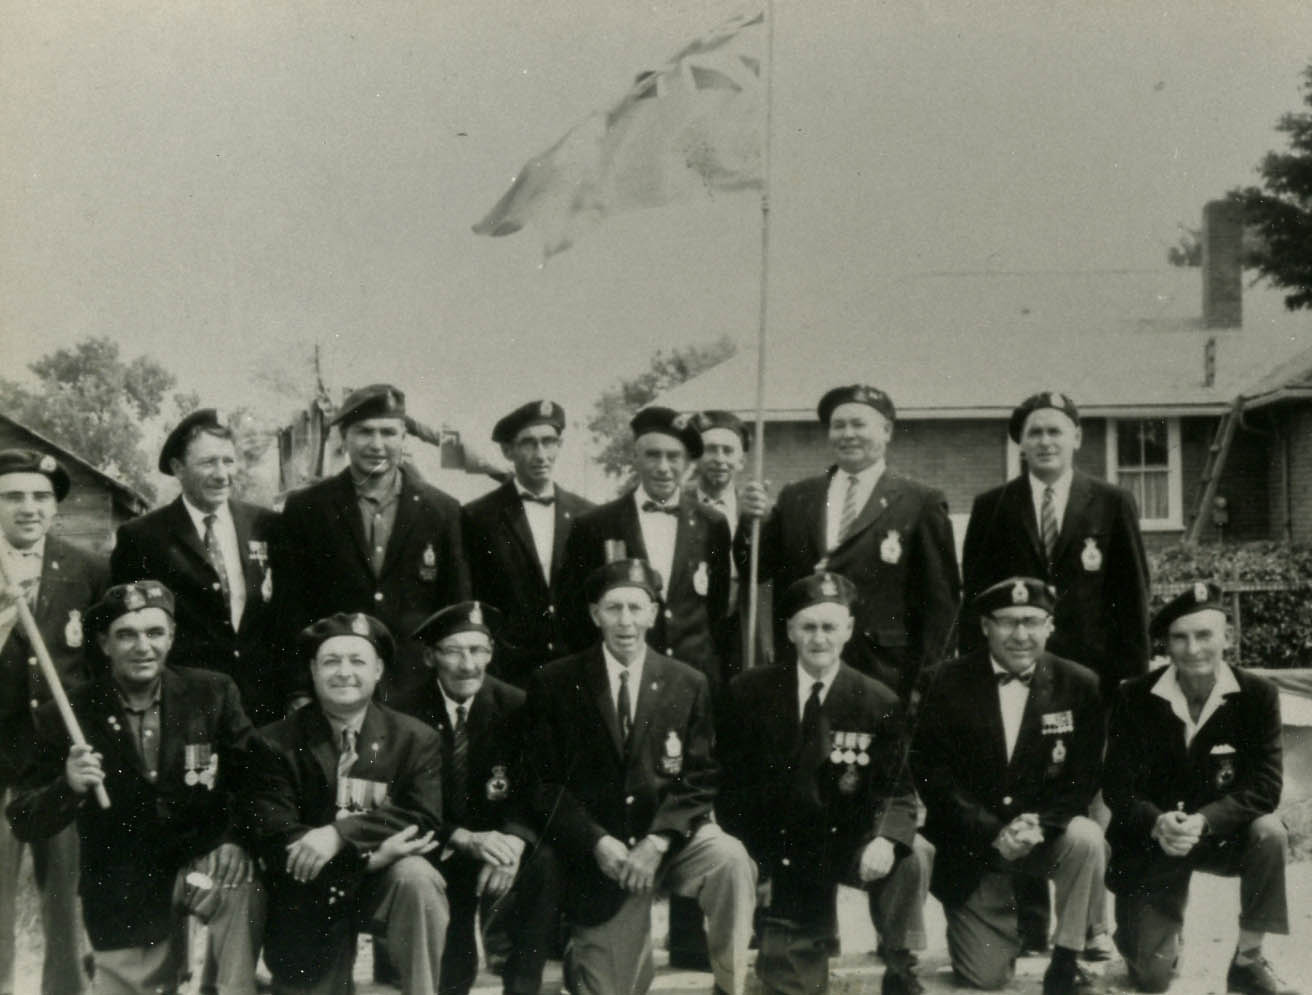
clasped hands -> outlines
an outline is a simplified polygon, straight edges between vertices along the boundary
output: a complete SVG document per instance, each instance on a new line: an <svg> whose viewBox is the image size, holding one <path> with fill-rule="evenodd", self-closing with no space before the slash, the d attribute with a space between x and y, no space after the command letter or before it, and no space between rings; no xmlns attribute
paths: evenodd
<svg viewBox="0 0 1312 995"><path fill-rule="evenodd" d="M1161 814L1157 819L1152 830L1151 835L1167 855L1177 857L1187 856L1198 843L1206 831L1207 825L1205 818L1199 813L1187 814L1182 811L1169 811Z"/></svg>
<svg viewBox="0 0 1312 995"><path fill-rule="evenodd" d="M1022 813L1012 820L998 835L992 843L1005 860L1011 862L1022 858L1030 853L1033 848L1044 841L1044 835L1037 813Z"/></svg>
<svg viewBox="0 0 1312 995"><path fill-rule="evenodd" d="M524 840L514 835L493 831L472 832L461 828L452 833L450 841L452 847L482 863L476 886L476 893L498 899L509 890L517 874L525 845Z"/></svg>
<svg viewBox="0 0 1312 995"><path fill-rule="evenodd" d="M656 875L665 852L656 837L650 835L642 839L631 849L617 838L608 835L602 837L594 847L594 855L603 874L615 881L626 891L637 894L650 893L654 888Z"/></svg>

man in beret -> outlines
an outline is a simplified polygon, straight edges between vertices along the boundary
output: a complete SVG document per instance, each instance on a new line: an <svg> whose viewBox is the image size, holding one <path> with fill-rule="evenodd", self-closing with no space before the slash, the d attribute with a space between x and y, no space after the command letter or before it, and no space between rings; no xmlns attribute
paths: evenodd
<svg viewBox="0 0 1312 995"><path fill-rule="evenodd" d="M462 510L463 533L474 598L504 608L502 643L493 669L498 676L518 687L524 687L533 670L567 651L561 608L568 599L562 584L565 548L575 521L594 505L554 483L553 475L565 425L565 409L550 400L529 401L497 421L492 437L514 469L513 480L468 504Z"/></svg>
<svg viewBox="0 0 1312 995"><path fill-rule="evenodd" d="M780 610L788 616L788 636L797 653L796 666L755 668L739 675L731 685L721 749L726 775L716 812L726 829L740 837L759 866L766 900L762 903L757 970L767 992L789 995L827 991L829 945L837 929L836 896L839 883L867 890L871 916L881 938L886 968L882 984L883 995L921 993L912 950L924 948L923 909L933 851L916 833L916 801L903 751L902 708L892 689L841 662L842 649L855 631L850 607L858 596L854 585L839 573L823 572L794 582L781 596Z"/></svg>
<svg viewBox="0 0 1312 995"><path fill-rule="evenodd" d="M494 607L475 600L444 608L424 622L414 635L426 646L426 657L435 675L416 715L439 731L442 741L443 822L448 842L439 866L446 881L451 911L439 989L445 995L466 995L479 970L474 920L481 910L484 929L496 923L509 941L503 976L506 995L537 995L542 981L543 966L555 942L559 917L560 884L556 861L530 828L523 755L524 691L486 673L494 658L495 635L505 621Z"/></svg>
<svg viewBox="0 0 1312 995"><path fill-rule="evenodd" d="M843 574L857 586L857 599L852 608L856 630L845 651L853 667L882 681L905 698L922 666L936 664L945 652L957 609L958 581L956 555L946 499L941 492L887 470L885 458L895 419L894 404L885 392L866 385L851 385L826 392L817 409L836 463L826 473L785 486L772 510L763 484L753 481L744 487L740 503L744 517L761 519L759 580L772 582L775 591L784 591L796 580L824 570ZM734 543L739 572L748 570L751 529L743 527ZM786 619L775 609L775 646L786 647Z"/></svg>
<svg viewBox="0 0 1312 995"><path fill-rule="evenodd" d="M930 889L945 907L950 958L957 975L971 986L998 989L1010 982L1021 946L1013 889L1015 877L1046 879L1055 883L1057 920L1052 957L1043 980L1043 995L1065 995L1093 990L1093 982L1078 963L1094 902L1103 898L1094 887L1105 871L1105 844L1100 826L1085 814L1098 787L1104 741L1104 720L1096 676L1086 668L1045 651L1055 603L1052 589L1038 578L1013 576L978 593L972 607L985 636L985 648L959 657L928 677L910 762L927 813L923 832L937 849Z"/></svg>
<svg viewBox="0 0 1312 995"><path fill-rule="evenodd" d="M1049 646L1053 653L1087 666L1099 675L1104 706L1109 706L1116 686L1124 677L1145 672L1148 660L1147 617L1149 594L1148 570L1134 498L1125 490L1077 471L1073 462L1082 440L1078 409L1064 392L1046 391L1027 398L1013 411L1007 431L1023 453L1025 468L1020 476L975 498L963 546L964 591L967 603L985 588L1006 577L1020 575L1042 578L1058 591ZM1027 949L1045 950L1048 940L1048 895L1046 885L1020 883L1022 937ZM1106 933L1104 896L1086 943L1086 955L1102 961L1112 954ZM959 630L962 653L983 648L982 629L967 613ZM1106 827L1106 807L1096 800L1092 815Z"/></svg>
<svg viewBox="0 0 1312 995"><path fill-rule="evenodd" d="M528 691L528 753L535 827L554 847L568 884L564 898L572 933L565 964L575 995L645 994L652 983L650 912L654 890L695 898L709 920L709 953L717 991L742 995L755 897L756 869L740 843L716 824L711 816L718 785L710 689L703 673L650 649L645 638L658 613L661 579L646 561L623 558L600 567L587 577L584 593L601 639L587 650L545 666L534 676Z"/></svg>
<svg viewBox="0 0 1312 995"><path fill-rule="evenodd" d="M178 630L171 658L172 666L202 667L232 676L240 691L244 710L257 726L282 716L286 700L271 643L274 635L273 582L269 552L277 522L274 512L232 497L238 468L234 432L211 407L188 414L166 438L157 461L159 472L177 478L182 491L173 502L120 526L110 562L113 583L128 583L145 578L157 579L174 592Z"/></svg>
<svg viewBox="0 0 1312 995"><path fill-rule="evenodd" d="M449 913L445 881L424 855L439 847L448 834L442 818L440 743L436 732L421 722L371 700L395 649L391 635L378 619L362 613L336 613L309 625L298 637L296 654L309 671L316 701L260 731L253 754L252 785L245 809L270 894L264 958L273 975L275 993L330 995L350 991L358 929L383 934L398 966L404 995L432 995L437 986Z"/></svg>
<svg viewBox="0 0 1312 995"><path fill-rule="evenodd" d="M27 634L20 623L15 598L25 598L64 687L68 690L89 678L83 651L86 612L105 592L106 574L104 562L49 534L59 503L71 489L68 474L53 456L30 450L0 450L0 556L9 585L0 584L0 805L4 804L24 767L33 760L37 741L36 710L51 697ZM84 989L80 951L84 946L76 905L78 833L71 826L51 837L32 842L32 856L40 897L45 946L42 995L76 995ZM14 944L18 878L23 846L0 818L0 993L14 993Z"/></svg>
<svg viewBox="0 0 1312 995"><path fill-rule="evenodd" d="M402 711L409 711L419 690L429 681L421 645L409 636L431 612L469 597L469 579L461 535L459 506L454 498L420 480L402 461L407 425L404 394L391 385L377 384L358 389L346 398L333 420L339 429L350 464L338 474L289 495L282 518L282 539L274 548L274 573L285 581L278 584L284 648L294 645L296 633L319 618L338 612L366 612L380 619L399 639L396 656L383 678L382 701ZM305 671L295 660L289 680L305 701Z"/></svg>
<svg viewBox="0 0 1312 995"><path fill-rule="evenodd" d="M262 897L234 817L234 800L243 789L252 731L231 678L207 670L167 667L175 629L173 596L160 582L148 580L111 587L89 615L86 630L109 662L103 673L69 693L71 705L87 744L74 746L51 702L41 708L39 749L7 814L19 839L49 838L75 822L80 839L80 892L86 929L94 949L95 991L120 993L175 992L187 970L184 916L190 913L206 922L218 972L213 984L219 995L253 995L255 962L263 922ZM101 809L91 794L103 785L111 805Z"/></svg>
<svg viewBox="0 0 1312 995"><path fill-rule="evenodd" d="M1230 644L1230 629L1220 587L1202 582L1192 585L1162 608L1151 623L1152 637L1165 639L1170 665L1123 683L1111 713L1104 793L1113 815L1108 837L1113 849L1106 882L1115 893L1116 942L1140 991L1165 992L1176 972L1181 951L1181 934L1190 878L1195 869L1240 878L1239 938L1227 975L1227 991L1256 995L1297 995L1281 981L1261 952L1264 935L1289 933L1285 875L1287 831L1276 811L1282 788L1281 716L1277 689L1270 681L1229 665L1223 657Z"/></svg>

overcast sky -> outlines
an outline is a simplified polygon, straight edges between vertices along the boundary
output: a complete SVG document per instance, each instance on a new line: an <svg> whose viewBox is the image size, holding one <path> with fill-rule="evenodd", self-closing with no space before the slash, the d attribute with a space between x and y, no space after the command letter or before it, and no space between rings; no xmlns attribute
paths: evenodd
<svg viewBox="0 0 1312 995"><path fill-rule="evenodd" d="M111 0L0 0L0 341L7 375L48 350L94 333L117 338L127 354L152 353L210 404L265 403L257 372L297 369L319 341L331 385L391 379L410 392L419 416L484 436L498 415L531 396L556 396L576 418L615 375L634 372L654 349L728 334L748 342L754 337L760 207L751 194L615 218L543 268L533 232L493 240L470 233L522 164L595 108L614 102L637 71L657 64L743 5L685 0L395 0L123 3ZM1182 222L1196 225L1203 201L1251 181L1263 152L1279 145L1276 118L1300 107L1300 71L1312 57L1312 5L1305 2L961 2L904 3L778 0L772 309L781 317L773 336L826 309L850 314L871 274L910 270L1145 268L1160 265ZM878 329L878 301L863 320Z"/></svg>

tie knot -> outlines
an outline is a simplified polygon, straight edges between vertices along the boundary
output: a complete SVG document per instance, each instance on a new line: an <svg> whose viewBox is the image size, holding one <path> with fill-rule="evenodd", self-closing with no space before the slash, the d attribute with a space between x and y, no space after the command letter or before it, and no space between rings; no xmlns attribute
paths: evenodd
<svg viewBox="0 0 1312 995"><path fill-rule="evenodd" d="M209 513L203 516L203 521L207 528L213 526L217 518L216 514L212 513Z"/></svg>
<svg viewBox="0 0 1312 995"><path fill-rule="evenodd" d="M812 684L811 693L811 697L818 699L822 694L824 687L824 683L821 681L816 681Z"/></svg>
<svg viewBox="0 0 1312 995"><path fill-rule="evenodd" d="M621 669L619 676L619 680L621 685L626 685L629 677L629 673L627 669Z"/></svg>
<svg viewBox="0 0 1312 995"><path fill-rule="evenodd" d="M1051 499L1055 497L1055 490L1053 485L1046 485L1044 489L1044 498Z"/></svg>
<svg viewBox="0 0 1312 995"><path fill-rule="evenodd" d="M356 739L356 733L353 729L347 728L342 729L342 752L345 754L353 753L355 749Z"/></svg>

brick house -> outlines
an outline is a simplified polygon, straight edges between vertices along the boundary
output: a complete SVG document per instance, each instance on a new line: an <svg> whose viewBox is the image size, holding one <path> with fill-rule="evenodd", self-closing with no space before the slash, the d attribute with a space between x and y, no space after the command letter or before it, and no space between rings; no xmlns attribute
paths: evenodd
<svg viewBox="0 0 1312 995"><path fill-rule="evenodd" d="M1118 482L1136 494L1149 547L1176 543L1197 511L1201 475L1220 420L1240 395L1247 400L1218 486L1229 516L1220 534L1209 509L1202 539L1312 541L1312 313L1287 311L1281 293L1261 285L1244 292L1239 261L1241 221L1222 204L1211 204L1204 213L1204 266L1141 271L927 273L890 276L870 288L859 315L853 306L818 315L799 330L773 330L768 346L765 398L765 477L776 486L822 470L830 460L814 407L826 388L862 381L887 389L899 410L889 465L945 490L960 544L973 497L1020 472L1019 453L1005 433L1010 409L1028 394L1047 389L1066 391L1082 410L1083 442L1076 464L1087 473ZM756 350L747 350L664 395L659 402L683 410L724 408L755 417Z"/></svg>

